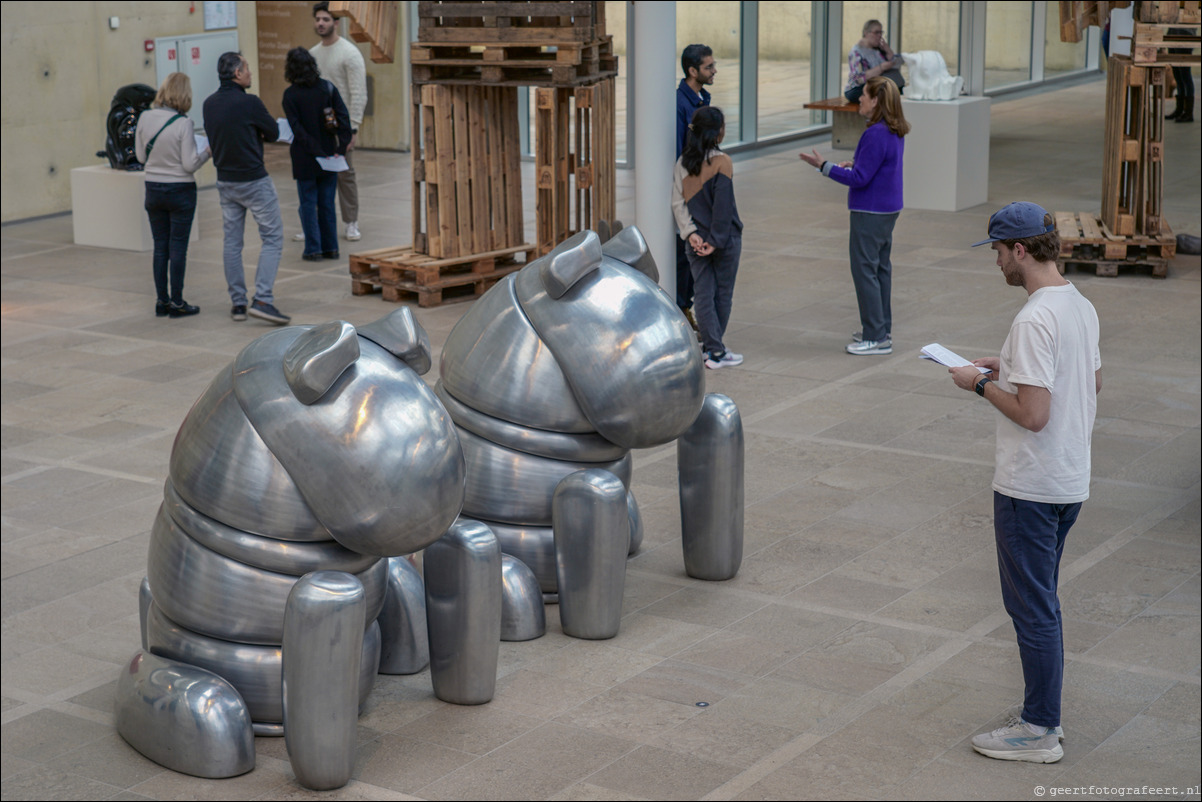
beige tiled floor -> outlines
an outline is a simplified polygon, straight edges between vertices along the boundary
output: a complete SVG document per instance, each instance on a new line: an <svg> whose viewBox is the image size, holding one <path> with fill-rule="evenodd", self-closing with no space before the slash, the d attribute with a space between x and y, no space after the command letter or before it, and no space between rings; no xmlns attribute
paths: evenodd
<svg viewBox="0 0 1202 802"><path fill-rule="evenodd" d="M1197 799L1200 706L1199 259L1179 257L1168 278L1071 276L1101 314L1105 384L1095 434L1093 495L1068 541L1061 578L1066 627L1065 759L1052 767L994 762L972 753L967 738L998 721L1021 701L1021 677L1012 630L1000 603L990 534L994 412L916 356L918 347L935 339L971 357L995 352L1024 297L1004 284L988 252L970 251L993 207L1024 197L1056 210L1085 211L1099 207L1104 82L1095 82L994 105L989 205L954 214L907 210L895 231L895 354L855 359L841 350L857 323L846 259L844 191L798 165L795 147L738 160L736 186L747 230L728 343L748 358L741 368L708 374L709 390L730 394L742 409L747 445L746 560L734 581L706 584L683 575L673 448L638 453L633 487L644 509L647 543L629 565L622 632L610 642L579 642L561 634L555 606L542 640L502 645L497 697L484 707L451 707L432 698L428 675L380 677L363 718L356 779L333 798L561 799L1030 798L1036 786L1192 786ZM295 786L282 739L258 739L258 768L239 779L204 781L164 771L127 747L112 728L112 693L119 666L139 646L136 596L174 431L210 378L265 326L230 323L221 271L220 215L214 191L203 191L199 211L200 241L190 249L187 298L205 311L180 322L153 318L149 255L74 247L69 216L5 226L0 234L2 290L2 790L4 799L141 798L270 799L318 796ZM390 309L377 297L352 297L344 263L311 265L290 242L276 288L279 305L299 322L369 321ZM410 187L406 155L362 153L364 250L407 242ZM1200 230L1200 125L1166 125L1165 215L1178 231ZM284 152L271 155L289 234L299 229ZM437 349L466 307L418 311ZM631 220L631 175L622 173L621 216Z"/></svg>

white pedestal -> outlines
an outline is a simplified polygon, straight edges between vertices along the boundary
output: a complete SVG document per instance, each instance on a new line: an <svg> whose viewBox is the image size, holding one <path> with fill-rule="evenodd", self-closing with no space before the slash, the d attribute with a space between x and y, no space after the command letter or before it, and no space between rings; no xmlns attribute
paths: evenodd
<svg viewBox="0 0 1202 802"><path fill-rule="evenodd" d="M148 251L153 249L153 239L144 205L145 197L145 174L140 171L133 172L113 169L104 164L71 169L72 216L75 244L134 251ZM195 242L199 239L198 220L194 219L188 241Z"/></svg>
<svg viewBox="0 0 1202 802"><path fill-rule="evenodd" d="M911 101L903 98L903 112L912 129L905 139L904 170L904 201L907 208L947 211L957 211L984 203L988 200L990 136L990 99L982 97L963 97L950 101Z"/></svg>

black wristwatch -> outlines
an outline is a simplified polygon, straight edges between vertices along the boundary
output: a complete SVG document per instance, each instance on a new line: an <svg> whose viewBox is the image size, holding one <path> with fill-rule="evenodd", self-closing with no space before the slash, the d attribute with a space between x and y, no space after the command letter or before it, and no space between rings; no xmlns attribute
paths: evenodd
<svg viewBox="0 0 1202 802"><path fill-rule="evenodd" d="M985 390L985 386L993 381L987 375L982 374L975 384L974 389L978 396L984 397Z"/></svg>

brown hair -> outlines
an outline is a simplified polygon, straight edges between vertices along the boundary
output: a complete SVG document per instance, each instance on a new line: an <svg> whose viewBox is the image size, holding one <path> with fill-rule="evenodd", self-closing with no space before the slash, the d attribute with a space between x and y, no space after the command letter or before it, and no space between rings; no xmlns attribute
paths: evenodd
<svg viewBox="0 0 1202 802"><path fill-rule="evenodd" d="M154 102L159 107L170 108L185 114L192 108L192 97L190 79L185 73L175 72L168 75L157 92Z"/></svg>
<svg viewBox="0 0 1202 802"><path fill-rule="evenodd" d="M875 124L883 119L890 130L899 137L904 137L911 129L909 123L905 120L902 108L900 93L895 83L889 78L878 76L868 80L865 85L864 90L871 98L878 102L867 125Z"/></svg>
<svg viewBox="0 0 1202 802"><path fill-rule="evenodd" d="M862 31L862 35L867 35L870 29L874 26L881 27L883 32L883 25L879 20L875 19L869 19L864 25Z"/></svg>
<svg viewBox="0 0 1202 802"><path fill-rule="evenodd" d="M999 240L1003 245L1012 250L1016 244L1021 243L1028 254L1037 262L1056 262L1060 254L1060 237L1054 225L1054 220L1051 214L1045 214L1043 221L1045 227L1053 226L1052 230L1048 233L1020 239Z"/></svg>

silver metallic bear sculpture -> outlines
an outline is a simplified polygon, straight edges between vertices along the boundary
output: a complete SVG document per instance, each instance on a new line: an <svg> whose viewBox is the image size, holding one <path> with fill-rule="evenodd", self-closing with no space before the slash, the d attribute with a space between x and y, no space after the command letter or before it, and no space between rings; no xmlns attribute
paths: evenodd
<svg viewBox="0 0 1202 802"><path fill-rule="evenodd" d="M705 394L704 366L694 333L672 300L645 271L656 270L638 228L626 227L603 245L594 231L581 232L490 289L456 325L443 347L437 392L458 428L467 464L467 485L463 515L486 522L506 552L532 568L545 594L559 593L552 516L556 487L577 471L600 468L614 474L626 488L630 528L629 552L637 550L641 533L637 505L630 494L631 450L668 443L683 434L699 415Z"/></svg>
<svg viewBox="0 0 1202 802"><path fill-rule="evenodd" d="M403 572L389 570L388 558L417 551L437 540L454 522L464 501L465 461L454 427L442 405L420 377L431 365L429 340L407 308L358 329L343 321L274 330L249 344L216 378L189 412L174 442L164 500L152 529L148 576L141 597L144 646L153 654L210 671L227 680L244 700L257 734L279 735L326 711L304 695L332 693L323 683L343 684L361 706L371 689L382 651L413 672L426 650L393 642L425 625L397 621L383 633L376 620L391 594L400 602L414 595ZM297 775L309 787L336 788L353 761L355 704L337 725L348 741L327 767L306 765ZM334 661L313 643L313 632L334 619L360 622ZM315 733L289 732L290 751L330 753L330 743L314 741ZM159 728L154 740L172 739L171 719L145 715L128 719ZM290 723L282 685L283 674L293 677L288 690L294 721ZM137 749L147 734L120 733Z"/></svg>

